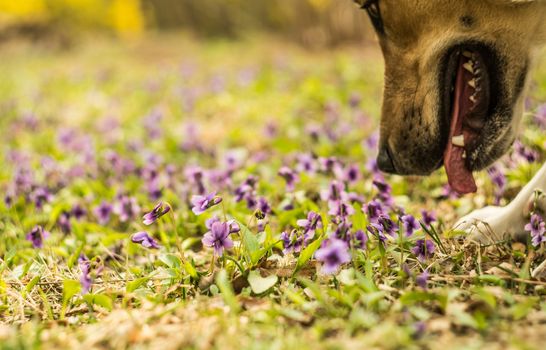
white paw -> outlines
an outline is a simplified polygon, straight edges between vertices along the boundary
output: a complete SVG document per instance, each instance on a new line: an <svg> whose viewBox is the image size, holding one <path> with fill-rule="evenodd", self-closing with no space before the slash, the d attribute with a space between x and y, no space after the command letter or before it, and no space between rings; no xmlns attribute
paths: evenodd
<svg viewBox="0 0 546 350"><path fill-rule="evenodd" d="M522 214L518 215L509 207L501 207L490 206L476 210L467 215L462 218L455 224L454 229L468 232L468 239L481 243L492 243L500 241L507 235L513 237L523 229Z"/></svg>

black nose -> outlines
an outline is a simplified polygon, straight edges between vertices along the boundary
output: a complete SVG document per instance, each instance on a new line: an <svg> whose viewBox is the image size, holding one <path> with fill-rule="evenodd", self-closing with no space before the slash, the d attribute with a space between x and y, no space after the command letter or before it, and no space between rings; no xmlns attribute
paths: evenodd
<svg viewBox="0 0 546 350"><path fill-rule="evenodd" d="M387 145L380 147L379 152L377 158L377 164L380 170L387 173L395 173L396 171L391 155L391 153Z"/></svg>

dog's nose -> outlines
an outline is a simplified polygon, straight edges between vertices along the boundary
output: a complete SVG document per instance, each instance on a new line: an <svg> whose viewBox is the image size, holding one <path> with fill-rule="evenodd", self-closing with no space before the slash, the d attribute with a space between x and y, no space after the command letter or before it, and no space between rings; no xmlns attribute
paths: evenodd
<svg viewBox="0 0 546 350"><path fill-rule="evenodd" d="M380 147L379 152L377 158L377 164L380 170L387 173L395 173L396 171L391 155L391 153L387 145L385 145Z"/></svg>

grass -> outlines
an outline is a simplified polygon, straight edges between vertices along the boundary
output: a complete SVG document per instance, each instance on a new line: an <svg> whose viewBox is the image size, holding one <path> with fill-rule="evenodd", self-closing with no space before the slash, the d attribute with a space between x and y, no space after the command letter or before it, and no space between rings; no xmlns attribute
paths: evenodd
<svg viewBox="0 0 546 350"><path fill-rule="evenodd" d="M450 228L457 218L475 208L497 201L505 205L541 165L545 136L530 119L521 144L537 153L537 161L527 162L515 151L502 160L500 169L509 181L503 190L496 187L486 172L477 174L479 193L461 198L446 196L443 170L427 178L386 177L391 193L372 185L377 176L368 166L376 152L366 141L373 140L380 109L382 63L380 53L373 47L352 47L312 53L266 37L239 42L199 42L190 39L159 37L123 45L98 39L65 53L19 44L8 46L0 66L1 157L0 190L12 201L0 203L0 349L59 348L317 349L368 348L541 349L546 333L545 281L530 278L530 271L545 260L544 248L512 241L478 247ZM361 229L369 239L363 250L351 244L351 260L334 275L322 274L322 264L313 254L341 225L321 195L336 177L352 195L349 238ZM372 219L361 211L363 205L376 198L396 203L384 211L397 224L403 211L421 219L421 210L434 211L437 221L406 238L401 228L383 244L366 229ZM236 245L219 257L201 243L208 218L235 219L242 230L231 235ZM311 211L321 214L323 224L301 252L283 252L282 231L302 233L297 223ZM204 170L203 186L224 200L198 216L191 211L191 196L199 193L199 182L189 173L197 166ZM135 206L125 221L118 210L102 223L94 211L102 203L119 205L121 194L134 199ZM529 103L531 114L546 97L546 70L543 64L538 70ZM143 225L141 217L161 200L173 209L150 226ZM151 250L131 242L131 235L145 229L162 247ZM434 253L421 261L411 252L419 238L434 241ZM26 236L37 224L51 234L35 249ZM292 190L277 173L284 165L295 171L299 178ZM320 162L329 157L337 157L337 171L320 170ZM347 165L355 165L360 175L357 181L343 181ZM257 179L237 202L237 189L252 175ZM91 288L87 293L80 282L84 268L90 269ZM425 289L416 282L425 269L429 275ZM38 189L45 189L52 195L40 202ZM272 209L253 205L262 197ZM88 265L77 260L82 253L90 259Z"/></svg>

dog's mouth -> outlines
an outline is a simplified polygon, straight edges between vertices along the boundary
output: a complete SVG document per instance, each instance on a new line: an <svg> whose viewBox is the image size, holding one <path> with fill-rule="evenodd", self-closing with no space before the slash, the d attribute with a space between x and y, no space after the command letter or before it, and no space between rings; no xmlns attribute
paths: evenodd
<svg viewBox="0 0 546 350"><path fill-rule="evenodd" d="M480 135L487 121L488 116L492 115L496 107L496 85L492 80L497 66L494 52L482 44L465 44L453 48L446 54L444 74L443 95L444 99L443 104L444 114L449 128L443 161L450 187L461 194L475 192L477 188L472 173L472 166L468 160L467 154L471 153L478 145L480 141Z"/></svg>

